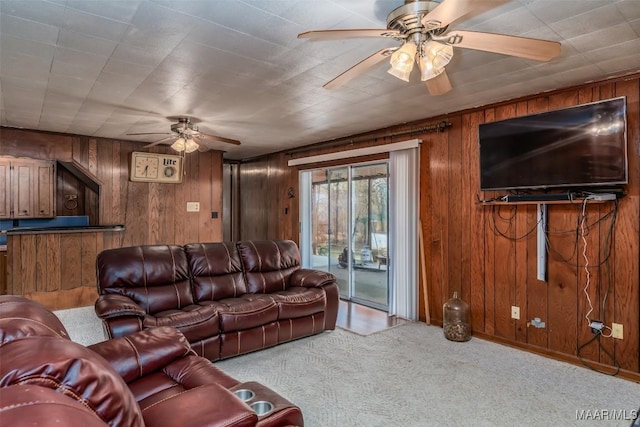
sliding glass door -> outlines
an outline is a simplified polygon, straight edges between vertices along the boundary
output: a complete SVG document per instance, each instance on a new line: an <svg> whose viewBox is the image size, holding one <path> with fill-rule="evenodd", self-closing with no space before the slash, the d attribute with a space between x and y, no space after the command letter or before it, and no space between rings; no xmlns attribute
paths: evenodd
<svg viewBox="0 0 640 427"><path fill-rule="evenodd" d="M388 308L388 189L388 164L380 163L321 169L302 172L301 178L303 199L301 208L302 234L300 239L304 262L313 267L336 274L340 288L341 298L384 310Z"/></svg>

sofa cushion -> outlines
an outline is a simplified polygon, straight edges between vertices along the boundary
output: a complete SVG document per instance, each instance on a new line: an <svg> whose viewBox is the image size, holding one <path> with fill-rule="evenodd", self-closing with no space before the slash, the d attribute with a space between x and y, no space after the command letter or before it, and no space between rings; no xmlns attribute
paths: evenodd
<svg viewBox="0 0 640 427"><path fill-rule="evenodd" d="M269 294L278 305L278 320L295 318L312 315L325 310L326 304L326 295L323 289L317 288L291 287L284 291L280 291Z"/></svg>
<svg viewBox="0 0 640 427"><path fill-rule="evenodd" d="M248 293L270 293L284 290L289 286L292 273L300 268L300 256L296 243L289 240L270 240L266 241L244 241L236 243L245 272Z"/></svg>
<svg viewBox="0 0 640 427"><path fill-rule="evenodd" d="M96 264L97 268L98 288L100 294L120 294L128 297L141 306L147 313L152 314L175 308L179 309L194 303L189 276L189 269L185 252L181 246L173 245L148 245L141 246L117 248L105 250L98 254Z"/></svg>
<svg viewBox="0 0 640 427"><path fill-rule="evenodd" d="M179 309L173 309L159 312L154 315L148 315L144 318L143 323L144 328L149 328L165 326L171 326L180 330L191 343L206 338L219 333L219 321L218 314L215 307L208 305L199 305L193 304Z"/></svg>
<svg viewBox="0 0 640 427"><path fill-rule="evenodd" d="M224 333L248 329L264 325L277 320L278 312L278 307L274 300L267 295L256 295L246 294L236 298L230 298L207 303L216 308L220 319L220 331Z"/></svg>
<svg viewBox="0 0 640 427"><path fill-rule="evenodd" d="M235 297L246 293L246 286L242 270L242 265L235 244L227 242L219 243L201 243L185 245L185 250L192 276L194 297L196 302L207 300L211 301Z"/></svg>

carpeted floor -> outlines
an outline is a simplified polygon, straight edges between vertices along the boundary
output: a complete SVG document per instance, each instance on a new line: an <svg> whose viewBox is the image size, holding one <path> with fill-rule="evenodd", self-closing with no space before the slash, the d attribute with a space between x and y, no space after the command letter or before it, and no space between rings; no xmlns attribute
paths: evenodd
<svg viewBox="0 0 640 427"><path fill-rule="evenodd" d="M629 426L640 403L640 384L594 372L590 370L475 338L465 343L450 342L443 337L441 328L428 326L423 323L411 323L363 337L340 329L261 351L215 363L224 370L241 381L258 381L268 386L302 408L306 427L386 426L418 427L431 426ZM57 313L68 328L72 339L87 345L104 339L100 324L81 308ZM588 420L577 420L580 414Z"/></svg>

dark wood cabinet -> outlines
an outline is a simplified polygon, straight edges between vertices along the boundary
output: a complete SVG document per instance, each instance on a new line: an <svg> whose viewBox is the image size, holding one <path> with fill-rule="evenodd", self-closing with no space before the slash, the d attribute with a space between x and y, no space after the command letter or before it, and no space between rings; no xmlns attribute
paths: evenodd
<svg viewBox="0 0 640 427"><path fill-rule="evenodd" d="M55 217L55 162L51 161L20 158L2 157L0 161L0 219L50 218Z"/></svg>

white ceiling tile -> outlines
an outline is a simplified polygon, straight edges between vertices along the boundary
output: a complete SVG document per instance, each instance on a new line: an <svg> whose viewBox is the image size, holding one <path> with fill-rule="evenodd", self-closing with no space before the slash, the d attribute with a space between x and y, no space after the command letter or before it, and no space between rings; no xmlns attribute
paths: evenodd
<svg viewBox="0 0 640 427"><path fill-rule="evenodd" d="M57 44L58 46L66 48L103 56L110 56L118 44L116 41L89 36L88 35L72 31L63 28L60 32Z"/></svg>
<svg viewBox="0 0 640 427"><path fill-rule="evenodd" d="M210 22L201 22L198 26L193 28L186 40L236 54L242 56L253 58L264 61L268 61L288 51L285 47L252 36L247 34L232 30Z"/></svg>
<svg viewBox="0 0 640 427"><path fill-rule="evenodd" d="M9 36L5 36L0 39L0 55L14 57L18 56L22 57L27 56L32 56L37 58L42 61L51 62L55 53L55 47L51 45L20 38Z"/></svg>
<svg viewBox="0 0 640 427"><path fill-rule="evenodd" d="M34 85L39 85L47 81L51 65L50 61L35 56L19 55L17 54L12 56L8 53L2 53L0 67L0 71L3 76L34 80Z"/></svg>
<svg viewBox="0 0 640 427"><path fill-rule="evenodd" d="M92 0L68 0L66 3L67 7L79 10L93 15L100 16L117 21L128 22L130 21L136 12L139 6L142 2L139 0L126 0L103 2Z"/></svg>
<svg viewBox="0 0 640 427"><path fill-rule="evenodd" d="M130 77L133 78L139 78L142 80L148 76L152 72L154 67L140 63L122 61L111 58L105 64L101 71L107 73L112 73Z"/></svg>
<svg viewBox="0 0 640 427"><path fill-rule="evenodd" d="M154 67L161 63L173 49L164 49L156 47L148 47L146 48L123 44L119 44L112 53L111 59L119 61L141 65L145 66Z"/></svg>
<svg viewBox="0 0 640 427"><path fill-rule="evenodd" d="M549 23L549 25L557 34L566 39L573 38L588 32L595 32L615 26L623 19L621 14L614 4L609 4L605 2L605 5L580 14L574 15L566 19ZM593 0L586 0L587 3Z"/></svg>
<svg viewBox="0 0 640 427"><path fill-rule="evenodd" d="M378 0L374 1L364 0L353 0L346 2L338 0L331 0L330 2L336 5L352 12L368 20L376 26L372 27L377 29L380 24L383 28L386 26L386 18L393 10L403 5L405 3L401 0Z"/></svg>
<svg viewBox="0 0 640 427"><path fill-rule="evenodd" d="M144 48L152 48L173 49L185 38L185 34L169 34L130 26L125 32L121 39L121 43Z"/></svg>
<svg viewBox="0 0 640 427"><path fill-rule="evenodd" d="M616 7L620 12L628 21L632 21L640 19L640 2L637 0L625 0L616 2Z"/></svg>
<svg viewBox="0 0 640 427"><path fill-rule="evenodd" d="M598 67L607 75L623 75L632 72L636 72L640 71L640 65L638 65L640 58L640 50L628 55L623 55L604 61L598 62Z"/></svg>
<svg viewBox="0 0 640 427"><path fill-rule="evenodd" d="M548 24L579 16L595 9L601 8L606 3L601 0L537 0L526 3L526 7L535 15L540 19Z"/></svg>
<svg viewBox="0 0 640 427"><path fill-rule="evenodd" d="M61 94L67 95L77 100L81 100L85 98L89 92L95 81L94 79L86 79L59 74L51 73L49 77L48 85L51 91Z"/></svg>
<svg viewBox="0 0 640 427"><path fill-rule="evenodd" d="M298 2L290 8L278 15L279 16L309 30L316 29L326 29L334 27L341 24L346 18L349 12L341 7L327 8L325 13L319 14L314 8L310 8L306 2ZM387 25L373 25L373 28L385 28ZM357 2L351 1L347 3L350 5ZM370 6L373 2L367 2Z"/></svg>
<svg viewBox="0 0 640 427"><path fill-rule="evenodd" d="M597 66L589 64L581 67L560 72L554 74L553 78L560 83L566 85L574 85L582 83L582 82L591 81L598 78L601 74Z"/></svg>
<svg viewBox="0 0 640 427"><path fill-rule="evenodd" d="M466 29L472 29L475 31L487 31L495 33L501 33L513 35L518 35L525 31L530 31L544 25L542 21L525 8L517 8L505 13L503 13L494 18L484 20L480 22L472 27L467 26L463 23L459 25L455 25L455 28Z"/></svg>
<svg viewBox="0 0 640 427"><path fill-rule="evenodd" d="M567 43L571 44L577 51L583 53L620 44L635 37L635 33L628 23L622 23L621 24L585 35L572 38L567 40Z"/></svg>
<svg viewBox="0 0 640 427"><path fill-rule="evenodd" d="M9 34L13 37L51 45L55 45L57 41L59 31L57 27L47 24L27 20L9 15L2 14L0 17L0 28L2 28L2 32Z"/></svg>
<svg viewBox="0 0 640 427"><path fill-rule="evenodd" d="M64 6L47 1L29 0L30 1L20 0L2 0L0 3L0 14L5 15L10 15L28 20L60 27L64 21Z"/></svg>
<svg viewBox="0 0 640 427"><path fill-rule="evenodd" d="M252 7L256 8L271 14L279 16L285 11L290 8L298 4L307 2L309 0L241 0L241 2ZM317 0L318 4L319 3L327 0Z"/></svg>
<svg viewBox="0 0 640 427"><path fill-rule="evenodd" d="M115 41L119 41L129 26L125 23L108 19L73 9L67 8L65 11L65 28L72 31L96 37Z"/></svg>
<svg viewBox="0 0 640 427"><path fill-rule="evenodd" d="M93 55L89 53L63 48L58 48L55 53L53 63L51 69L51 73L63 74L76 77L85 78L95 78L99 74L107 60L106 56Z"/></svg>

